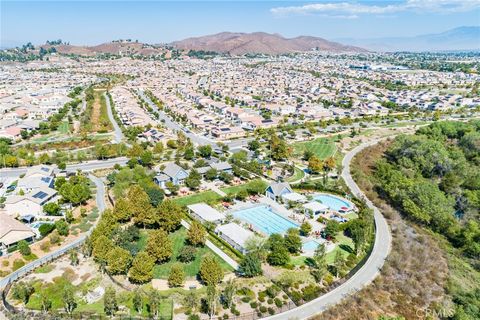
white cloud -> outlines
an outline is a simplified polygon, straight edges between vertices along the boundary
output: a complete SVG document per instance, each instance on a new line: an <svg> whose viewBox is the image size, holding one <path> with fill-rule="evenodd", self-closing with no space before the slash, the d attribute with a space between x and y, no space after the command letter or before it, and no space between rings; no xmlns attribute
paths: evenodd
<svg viewBox="0 0 480 320"><path fill-rule="evenodd" d="M332 17L353 17L364 14L376 15L389 14L408 11L413 12L427 12L444 13L463 12L470 11L474 9L480 8L480 0L407 0L400 3L381 5L362 4L357 2L328 2L313 4L309 4L301 6L277 7L270 9L271 13L278 15L305 14L317 14L326 15Z"/></svg>

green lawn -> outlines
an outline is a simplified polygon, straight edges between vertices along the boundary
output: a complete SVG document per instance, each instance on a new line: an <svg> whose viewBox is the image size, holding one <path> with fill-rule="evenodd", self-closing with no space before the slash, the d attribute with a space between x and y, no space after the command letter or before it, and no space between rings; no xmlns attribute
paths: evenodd
<svg viewBox="0 0 480 320"><path fill-rule="evenodd" d="M199 193L173 199L173 201L179 205L184 206L202 202L215 202L219 201L222 197L216 193L212 191L209 191L211 190Z"/></svg>
<svg viewBox="0 0 480 320"><path fill-rule="evenodd" d="M221 192L222 191L229 195L233 195L238 193L239 191L248 189L251 184L253 184L257 183L258 180L262 180L260 179L256 179L252 180L247 183L235 186L225 187L226 188L221 188ZM267 184L265 182L265 189L267 188Z"/></svg>
<svg viewBox="0 0 480 320"><path fill-rule="evenodd" d="M352 239L343 235L343 232L339 232L336 237L337 240L335 249L328 253L327 254L326 259L328 264L332 264L334 261L335 256L337 251L341 251L345 258L354 250L354 244Z"/></svg>
<svg viewBox="0 0 480 320"><path fill-rule="evenodd" d="M69 133L69 129L70 125L69 125L68 121L65 121L61 123L58 128L58 131L63 134L67 134Z"/></svg>
<svg viewBox="0 0 480 320"><path fill-rule="evenodd" d="M169 236L173 243L173 254L171 259L166 263L160 264L155 266L154 271L154 278L163 279L167 279L170 272L171 266L177 261L177 257L179 253L186 243L186 238L187 230L182 227L182 228L169 235ZM197 249L197 255L195 260L190 263L184 265L185 275L188 277L195 277L198 273L200 266L203 255L204 256L207 254L214 254L209 248L205 247L201 247ZM142 235L138 243L139 250L141 250L145 247L147 240L147 232L141 232ZM229 272L233 270L228 264L218 257L217 258L225 272Z"/></svg>
<svg viewBox="0 0 480 320"><path fill-rule="evenodd" d="M329 157L334 155L336 151L336 146L334 142L337 139L334 137L330 138L318 138L314 140L305 142L301 142L293 144L293 148L295 156L302 157L304 152L308 150L312 152L321 159L325 159Z"/></svg>
<svg viewBox="0 0 480 320"><path fill-rule="evenodd" d="M289 182L293 182L302 179L305 175L304 171L296 167L294 167L294 174L285 181Z"/></svg>

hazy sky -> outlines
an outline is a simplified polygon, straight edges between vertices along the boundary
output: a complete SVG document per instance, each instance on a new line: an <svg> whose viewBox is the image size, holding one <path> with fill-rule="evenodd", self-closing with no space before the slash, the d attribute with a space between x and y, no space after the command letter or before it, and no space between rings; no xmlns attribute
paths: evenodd
<svg viewBox="0 0 480 320"><path fill-rule="evenodd" d="M169 42L191 36L205 35L225 31L248 32L261 31L281 34L288 37L300 35L312 35L332 39L345 37L362 38L393 36L408 36L429 33L436 33L460 26L480 25L480 0L412 0L390 1L350 1L346 0L308 1L165 1L12 1L0 0L0 46L19 45L30 41L36 44L59 38L74 44L96 44L110 40L131 38L150 43Z"/></svg>

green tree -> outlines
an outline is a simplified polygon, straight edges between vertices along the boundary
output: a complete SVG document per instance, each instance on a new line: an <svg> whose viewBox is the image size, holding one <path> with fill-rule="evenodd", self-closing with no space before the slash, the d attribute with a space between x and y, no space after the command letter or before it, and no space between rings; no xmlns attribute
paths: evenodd
<svg viewBox="0 0 480 320"><path fill-rule="evenodd" d="M293 254L298 253L301 251L302 245L302 241L299 234L298 230L294 228L289 228L284 236L286 246L288 251Z"/></svg>
<svg viewBox="0 0 480 320"><path fill-rule="evenodd" d="M31 250L27 241L23 240L22 240L18 242L17 247L19 251L22 255L23 256L28 256L31 254Z"/></svg>
<svg viewBox="0 0 480 320"><path fill-rule="evenodd" d="M197 221L193 221L191 224L187 234L187 238L188 242L194 246L199 246L199 245L203 246L205 244L206 238L207 233L204 227L201 223Z"/></svg>
<svg viewBox="0 0 480 320"><path fill-rule="evenodd" d="M92 253L96 261L106 266L109 256L111 250L114 245L111 239L107 238L108 237L104 235L100 235L94 242L93 245L93 249Z"/></svg>
<svg viewBox="0 0 480 320"><path fill-rule="evenodd" d="M226 282L226 283L225 287L221 295L222 300L226 307L229 309L231 308L234 301L234 297L238 287L237 283L232 279L231 279Z"/></svg>
<svg viewBox="0 0 480 320"><path fill-rule="evenodd" d="M314 173L319 173L323 168L323 163L317 156L313 155L308 160L308 169L312 171Z"/></svg>
<svg viewBox="0 0 480 320"><path fill-rule="evenodd" d="M212 181L216 179L218 175L218 173L216 169L212 168L208 170L205 173L205 178L208 180Z"/></svg>
<svg viewBox="0 0 480 320"><path fill-rule="evenodd" d="M172 201L167 199L161 203L157 211L156 219L156 223L163 229L168 232L175 231L181 225L181 221L184 216L184 211L179 205Z"/></svg>
<svg viewBox="0 0 480 320"><path fill-rule="evenodd" d="M189 175L185 180L185 182L186 186L194 190L196 190L200 187L201 183L201 175L194 169L192 169Z"/></svg>
<svg viewBox="0 0 480 320"><path fill-rule="evenodd" d="M154 289L153 289L148 292L148 298L149 312L153 319L157 319L159 314L161 301L161 297L158 291Z"/></svg>
<svg viewBox="0 0 480 320"><path fill-rule="evenodd" d="M202 260L199 272L200 277L204 283L208 286L216 286L223 278L223 271L219 263L215 257L211 255L206 255Z"/></svg>
<svg viewBox="0 0 480 320"><path fill-rule="evenodd" d="M153 268L155 264L155 260L147 253L142 251L135 257L132 263L132 266L129 271L129 278L132 282L137 283L143 283L147 282L151 280L153 276Z"/></svg>
<svg viewBox="0 0 480 320"><path fill-rule="evenodd" d="M171 266L170 273L168 279L168 285L171 287L182 287L185 281L185 274L183 266L181 263L176 263Z"/></svg>
<svg viewBox="0 0 480 320"><path fill-rule="evenodd" d="M57 220L55 223L55 227L58 232L61 236L68 236L69 232L69 227L66 221L62 219L63 220Z"/></svg>
<svg viewBox="0 0 480 320"><path fill-rule="evenodd" d="M248 253L243 256L243 257L239 265L239 271L242 276L247 277L253 277L261 275L263 273L261 265L261 260L257 254L253 253Z"/></svg>
<svg viewBox="0 0 480 320"><path fill-rule="evenodd" d="M143 295L140 289L136 289L133 293L132 303L134 308L137 313L141 314L143 310Z"/></svg>
<svg viewBox="0 0 480 320"><path fill-rule="evenodd" d="M145 250L156 262L163 262L171 258L173 252L173 248L172 243L166 231L161 229L157 230L150 231Z"/></svg>
<svg viewBox="0 0 480 320"><path fill-rule="evenodd" d="M60 207L58 204L58 203L53 202L49 202L43 206L43 212L44 212L48 215L52 216L56 216L60 215Z"/></svg>
<svg viewBox="0 0 480 320"><path fill-rule="evenodd" d="M72 285L68 285L67 284L63 290L62 299L65 311L68 313L66 314L72 315L73 311L76 309L77 305L74 294L74 290Z"/></svg>
<svg viewBox="0 0 480 320"><path fill-rule="evenodd" d="M323 279L324 277L327 273L326 248L324 244L320 244L315 250L314 254L312 258L312 264L311 273L319 284L323 284Z"/></svg>
<svg viewBox="0 0 480 320"><path fill-rule="evenodd" d="M303 236L307 236L311 233L312 229L312 228L311 224L307 221L303 223L302 224L300 227L300 231Z"/></svg>
<svg viewBox="0 0 480 320"><path fill-rule="evenodd" d="M213 285L208 285L207 288L207 292L205 300L207 309L208 311L208 315L209 315L211 319L215 314L217 309L217 305L219 298L219 294L217 288Z"/></svg>
<svg viewBox="0 0 480 320"><path fill-rule="evenodd" d="M198 153L199 153L201 157L206 158L210 158L212 154L212 147L209 145L205 145L198 147Z"/></svg>
<svg viewBox="0 0 480 320"><path fill-rule="evenodd" d="M133 259L131 254L129 251L122 248L116 245L109 253L107 256L107 260L108 264L107 270L112 274L126 274L128 270Z"/></svg>
<svg viewBox="0 0 480 320"><path fill-rule="evenodd" d="M129 190L127 194L127 198L129 202L134 222L145 227L155 224L156 220L156 215L154 209L150 203L150 199L145 191L138 185L133 185Z"/></svg>
<svg viewBox="0 0 480 320"><path fill-rule="evenodd" d="M115 314L118 309L118 304L115 290L112 286L108 286L105 291L104 298L104 311L106 315L112 316Z"/></svg>
<svg viewBox="0 0 480 320"><path fill-rule="evenodd" d="M271 234L268 240L269 253L267 257L267 262L271 265L278 266L282 266L287 264L290 260L289 252L286 246L284 238L278 234Z"/></svg>

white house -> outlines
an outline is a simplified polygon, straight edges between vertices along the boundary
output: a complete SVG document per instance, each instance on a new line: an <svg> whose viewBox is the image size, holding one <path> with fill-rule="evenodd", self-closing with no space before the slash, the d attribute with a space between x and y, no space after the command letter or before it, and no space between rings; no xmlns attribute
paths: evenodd
<svg viewBox="0 0 480 320"><path fill-rule="evenodd" d="M292 189L288 183L280 182L277 182L270 184L267 188L265 192L266 196L274 200L276 200L280 197L284 195L289 193L293 193Z"/></svg>
<svg viewBox="0 0 480 320"><path fill-rule="evenodd" d="M42 215L43 211L43 205L44 205L55 197L58 192L54 189L44 187L24 195L13 195L6 198L4 205L4 211L9 215L15 217L37 216Z"/></svg>
<svg viewBox="0 0 480 320"><path fill-rule="evenodd" d="M239 225L233 222L227 224L218 226L216 229L216 234L234 248L244 254L246 253L245 244L248 239L254 236L254 233L250 231L245 229Z"/></svg>
<svg viewBox="0 0 480 320"><path fill-rule="evenodd" d="M13 246L22 240L33 241L35 234L29 227L9 216L4 214L0 213L0 253L6 254L9 247Z"/></svg>
<svg viewBox="0 0 480 320"><path fill-rule="evenodd" d="M207 222L211 222L217 224L222 223L225 219L225 215L212 207L205 203L199 203L195 204L189 205L187 207L190 214L193 218L203 223Z"/></svg>

